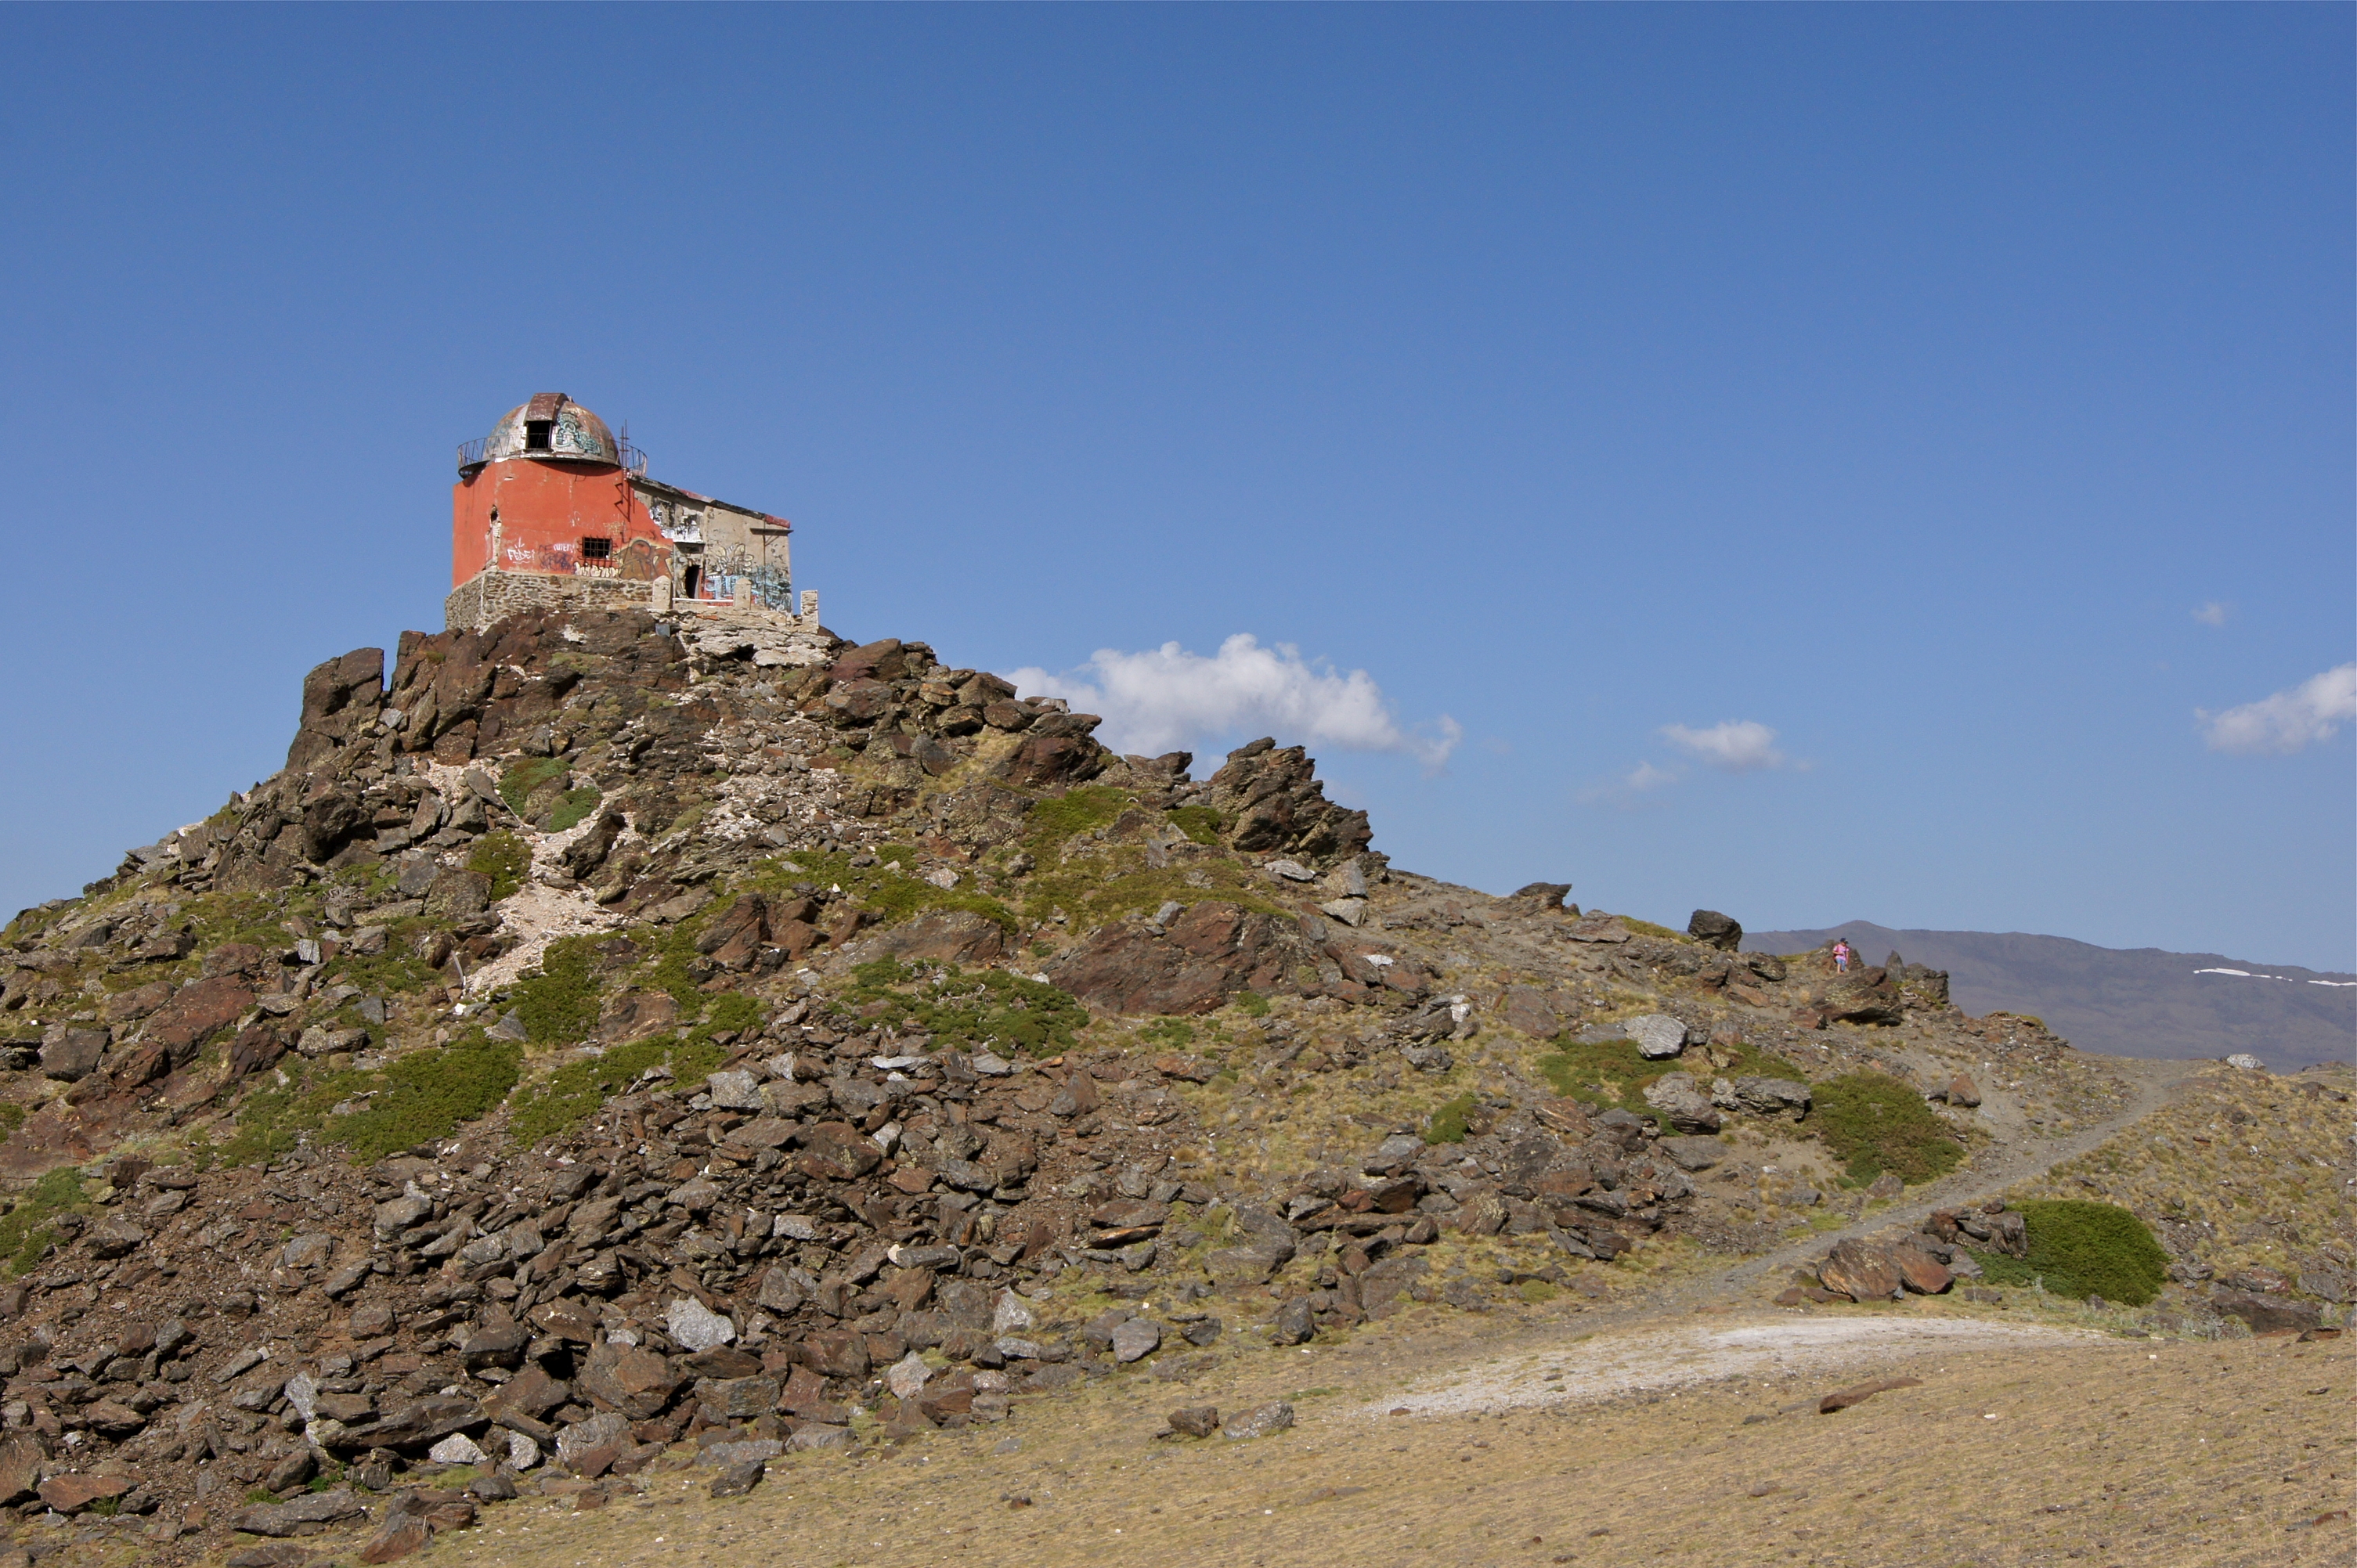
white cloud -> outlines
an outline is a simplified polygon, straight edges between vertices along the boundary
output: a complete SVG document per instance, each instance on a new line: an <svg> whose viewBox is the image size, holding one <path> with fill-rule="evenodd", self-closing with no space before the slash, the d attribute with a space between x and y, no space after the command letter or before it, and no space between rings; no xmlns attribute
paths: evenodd
<svg viewBox="0 0 2357 1568"><path fill-rule="evenodd" d="M1682 725L1666 725L1658 733L1673 745L1711 767L1727 771L1737 772L1779 768L1788 759L1773 747L1776 731L1754 721L1727 721L1699 731Z"/></svg>
<svg viewBox="0 0 2357 1568"><path fill-rule="evenodd" d="M1143 652L1099 650L1082 669L1059 675L1036 667L1015 671L1011 677L1025 696L1057 696L1105 719L1100 736L1118 751L1154 754L1187 747L1205 739L1248 730L1274 734L1286 742L1341 750L1404 753L1432 769L1444 764L1463 736L1458 723L1444 714L1425 736L1402 729L1375 680L1364 669L1338 673L1329 663L1307 661L1293 645L1261 646L1253 635L1228 637L1215 656L1195 655L1174 641Z"/></svg>
<svg viewBox="0 0 2357 1568"><path fill-rule="evenodd" d="M1580 803L1610 805L1624 810L1638 810L1652 793L1679 782L1683 776L1674 768L1659 768L1648 761L1641 761L1628 773L1582 790L1577 798Z"/></svg>
<svg viewBox="0 0 2357 1568"><path fill-rule="evenodd" d="M2331 738L2341 722L2357 721L2357 661L2324 671L2289 690L2213 714L2197 709L2210 749L2241 754L2295 753L2314 742Z"/></svg>
<svg viewBox="0 0 2357 1568"><path fill-rule="evenodd" d="M2192 618L2198 623L2213 628L2222 628L2228 620L2232 607L2219 601L2209 601L2191 612Z"/></svg>

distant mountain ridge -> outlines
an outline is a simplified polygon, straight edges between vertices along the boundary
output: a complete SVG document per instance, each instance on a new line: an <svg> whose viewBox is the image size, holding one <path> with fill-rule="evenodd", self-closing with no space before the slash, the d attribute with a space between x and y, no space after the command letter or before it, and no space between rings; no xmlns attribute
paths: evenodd
<svg viewBox="0 0 2357 1568"><path fill-rule="evenodd" d="M2141 1058L2209 1058L2249 1052L2281 1072L2319 1062L2349 1060L2357 1047L2357 975L2155 949L2111 950L2058 936L1892 929L1862 920L1826 929L1746 933L1745 950L1776 952L1803 951L1846 937L1868 962L1879 962L1889 951L1949 972L1957 1004L1976 1015L1997 1010L2034 1014L2081 1049Z"/></svg>

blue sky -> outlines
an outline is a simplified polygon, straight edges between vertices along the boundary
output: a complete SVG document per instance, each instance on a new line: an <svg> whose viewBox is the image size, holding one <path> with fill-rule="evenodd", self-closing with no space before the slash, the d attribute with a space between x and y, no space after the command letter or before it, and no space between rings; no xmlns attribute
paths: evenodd
<svg viewBox="0 0 2357 1568"><path fill-rule="evenodd" d="M13 8L3 10L0 316L12 569L0 582L0 905L62 895L280 764L307 666L441 621L453 447L533 391L565 391L630 431L662 478L794 518L797 575L844 635L925 639L945 658L1101 696L1115 739L1306 739L1400 865L1492 889L1569 878L1576 900L1671 921L1709 905L1760 929L1838 922L2036 931L2347 970L2357 946L2349 665L2352 653L2352 16L2348 7Z"/></svg>

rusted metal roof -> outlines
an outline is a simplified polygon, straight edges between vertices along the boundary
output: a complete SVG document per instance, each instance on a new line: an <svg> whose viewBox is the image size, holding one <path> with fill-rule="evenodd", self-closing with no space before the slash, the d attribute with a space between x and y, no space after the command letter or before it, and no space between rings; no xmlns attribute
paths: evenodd
<svg viewBox="0 0 2357 1568"><path fill-rule="evenodd" d="M544 392L533 394L526 406L524 417L527 422L554 421L562 406L569 401L568 395L561 392Z"/></svg>

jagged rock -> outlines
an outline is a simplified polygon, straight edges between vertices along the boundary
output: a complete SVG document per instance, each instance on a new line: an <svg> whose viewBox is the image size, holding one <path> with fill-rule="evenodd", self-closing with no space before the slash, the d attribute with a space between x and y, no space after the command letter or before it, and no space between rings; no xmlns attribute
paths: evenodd
<svg viewBox="0 0 2357 1568"><path fill-rule="evenodd" d="M624 1347L607 1342L595 1347L584 1364L577 1381L581 1389L637 1421L658 1415L687 1380L661 1353L637 1347Z"/></svg>
<svg viewBox="0 0 2357 1568"><path fill-rule="evenodd" d="M1222 841L1244 854L1295 858L1320 870L1363 852L1372 836L1365 812L1344 810L1328 801L1314 777L1314 766L1303 747L1276 748L1273 738L1264 737L1229 753L1225 765L1206 782L1206 802L1221 814Z"/></svg>
<svg viewBox="0 0 2357 1568"><path fill-rule="evenodd" d="M45 1033L39 1054L40 1068L45 1077L63 1081L78 1081L96 1069L111 1039L107 1029L57 1025Z"/></svg>
<svg viewBox="0 0 2357 1568"><path fill-rule="evenodd" d="M1241 990L1268 993L1292 987L1291 970L1305 947L1292 923L1219 900L1194 904L1158 935L1143 925L1107 925L1050 963L1047 972L1057 984L1094 1009L1123 1014L1185 1015L1213 1011Z"/></svg>
<svg viewBox="0 0 2357 1568"><path fill-rule="evenodd" d="M306 1526L329 1524L365 1514L366 1509L361 1498L348 1487L339 1487L323 1493L308 1494L285 1502L246 1508L232 1516L233 1528L249 1533L281 1538L296 1535Z"/></svg>
<svg viewBox="0 0 2357 1568"><path fill-rule="evenodd" d="M1825 1015L1835 1021L1882 1026L1897 1026L1905 1020L1904 1000L1898 986L1890 982L1885 969L1870 968L1834 981L1826 987L1824 1003Z"/></svg>
<svg viewBox="0 0 2357 1568"><path fill-rule="evenodd" d="M484 1425L487 1420L475 1400L463 1394L433 1394L398 1404L376 1424L366 1429L361 1437L368 1446L397 1449L423 1445L449 1434Z"/></svg>
<svg viewBox="0 0 2357 1568"><path fill-rule="evenodd" d="M1666 1074L1644 1087L1644 1101L1663 1112L1673 1127L1684 1133L1706 1133L1718 1131L1722 1121L1707 1097L1697 1090L1692 1075L1681 1072Z"/></svg>

